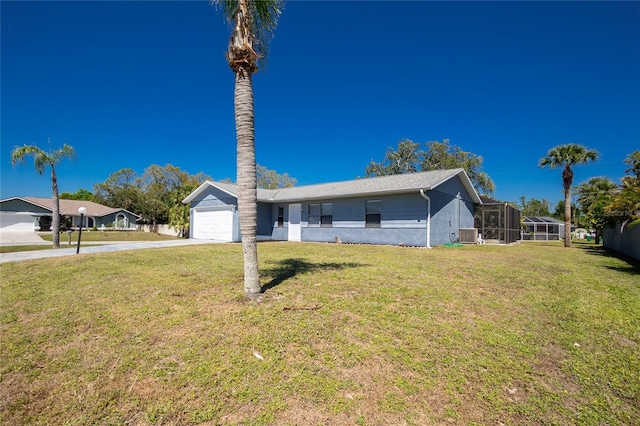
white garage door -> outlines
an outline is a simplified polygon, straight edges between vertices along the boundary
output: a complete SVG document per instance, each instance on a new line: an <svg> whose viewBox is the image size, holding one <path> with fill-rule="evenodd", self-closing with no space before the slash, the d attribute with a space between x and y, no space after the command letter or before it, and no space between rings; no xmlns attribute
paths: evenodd
<svg viewBox="0 0 640 426"><path fill-rule="evenodd" d="M197 208L194 213L194 220L193 239L208 239L226 241L233 241L233 212L228 210L221 211L219 210L211 210L199 211Z"/></svg>
<svg viewBox="0 0 640 426"><path fill-rule="evenodd" d="M35 232L35 219L33 216L21 214L1 212L0 215L0 228L2 231L13 232Z"/></svg>

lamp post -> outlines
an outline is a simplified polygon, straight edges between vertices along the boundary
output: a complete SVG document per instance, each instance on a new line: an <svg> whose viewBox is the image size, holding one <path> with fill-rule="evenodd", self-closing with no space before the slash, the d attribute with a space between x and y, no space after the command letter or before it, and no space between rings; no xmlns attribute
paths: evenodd
<svg viewBox="0 0 640 426"><path fill-rule="evenodd" d="M76 254L78 254L80 249L81 239L83 220L84 214L85 214L87 210L85 207L81 207L77 209L80 214L80 224L79 228L78 241Z"/></svg>

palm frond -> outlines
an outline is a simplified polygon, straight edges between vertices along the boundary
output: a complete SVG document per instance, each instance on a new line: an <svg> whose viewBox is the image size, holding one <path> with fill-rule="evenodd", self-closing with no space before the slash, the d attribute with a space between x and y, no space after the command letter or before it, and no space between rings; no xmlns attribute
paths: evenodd
<svg viewBox="0 0 640 426"><path fill-rule="evenodd" d="M234 61L245 62L249 58L255 65L256 61L260 66L265 66L268 53L268 46L274 34L280 15L284 7L284 0L246 0L246 8L248 16L242 22L238 22L241 9L240 4L242 0L209 0L213 6L220 10L232 28L228 59L233 69L235 66ZM237 49L245 49L245 53L239 53ZM237 40L241 32L243 40Z"/></svg>

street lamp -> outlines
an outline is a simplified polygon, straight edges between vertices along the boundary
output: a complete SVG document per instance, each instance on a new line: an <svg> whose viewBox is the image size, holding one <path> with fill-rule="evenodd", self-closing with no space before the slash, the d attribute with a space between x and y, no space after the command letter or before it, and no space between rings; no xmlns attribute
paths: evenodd
<svg viewBox="0 0 640 426"><path fill-rule="evenodd" d="M81 237L83 221L84 214L85 214L87 210L85 207L81 207L77 209L80 214L80 223L77 248L76 254L78 254L80 249Z"/></svg>

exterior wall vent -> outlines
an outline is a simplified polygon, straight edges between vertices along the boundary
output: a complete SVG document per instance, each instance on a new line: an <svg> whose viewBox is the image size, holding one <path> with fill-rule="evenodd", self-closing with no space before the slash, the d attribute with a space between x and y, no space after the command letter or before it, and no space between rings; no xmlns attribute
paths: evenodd
<svg viewBox="0 0 640 426"><path fill-rule="evenodd" d="M459 242L463 244L478 244L478 228L460 228L459 233Z"/></svg>

